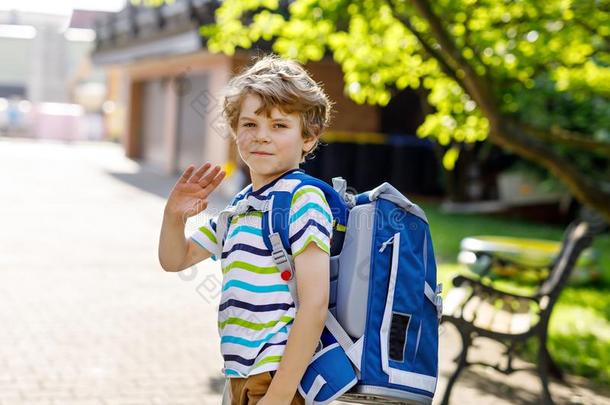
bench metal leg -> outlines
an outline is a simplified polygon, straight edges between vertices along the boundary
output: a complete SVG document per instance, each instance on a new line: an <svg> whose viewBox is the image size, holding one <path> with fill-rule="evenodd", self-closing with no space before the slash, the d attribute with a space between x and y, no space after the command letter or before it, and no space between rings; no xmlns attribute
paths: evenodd
<svg viewBox="0 0 610 405"><path fill-rule="evenodd" d="M462 342L462 350L456 361L457 364L456 369L453 374L450 378L447 385L441 404L444 405L448 405L452 389L455 383L461 372L467 365L467 356L468 350L472 342L470 332L463 332L459 330Z"/></svg>
<svg viewBox="0 0 610 405"><path fill-rule="evenodd" d="M539 340L538 361L537 367L541 382L542 388L542 396L543 404L548 405L553 405L553 401L550 393L549 386L549 382L548 373L550 364L549 363L550 356L546 348L546 333L542 333Z"/></svg>
<svg viewBox="0 0 610 405"><path fill-rule="evenodd" d="M550 354L545 344L544 349L544 351L546 355L547 359L548 370L551 376L563 382L565 382L564 374L560 367L557 364Z"/></svg>

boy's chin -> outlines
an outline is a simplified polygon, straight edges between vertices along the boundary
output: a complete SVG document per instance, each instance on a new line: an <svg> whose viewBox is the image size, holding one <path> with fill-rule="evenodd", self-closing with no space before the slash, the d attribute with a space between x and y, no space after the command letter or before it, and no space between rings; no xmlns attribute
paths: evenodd
<svg viewBox="0 0 610 405"><path fill-rule="evenodd" d="M254 166L250 166L250 170L252 173L256 173L257 175L266 177L273 176L283 173L290 169L286 168L265 166L263 167L260 166L262 165L252 165Z"/></svg>

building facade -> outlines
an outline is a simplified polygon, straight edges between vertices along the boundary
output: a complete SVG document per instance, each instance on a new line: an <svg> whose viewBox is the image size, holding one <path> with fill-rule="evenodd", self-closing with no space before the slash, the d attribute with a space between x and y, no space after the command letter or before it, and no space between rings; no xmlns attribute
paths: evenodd
<svg viewBox="0 0 610 405"><path fill-rule="evenodd" d="M115 107L108 119L124 124L120 138L128 156L162 173L174 174L183 170L190 164L198 165L206 161L220 164L231 162L237 166L241 165L235 146L220 118L222 93L230 78L259 55L268 52L268 43L252 50L239 50L235 55L213 54L207 51L204 38L199 35L199 26L213 21L214 10L211 2L178 0L158 8L128 6L117 14L98 22L96 48L92 55L93 62L104 66L108 74L108 98ZM368 187L384 180L389 181L389 173L405 173L410 168L394 155L405 148L416 151L412 157L428 159L434 170L432 186L419 187L419 192L436 191L438 177L437 162L429 143L412 135L423 118L419 98L407 97L397 105L383 109L377 106L356 104L345 95L342 68L329 57L305 66L315 80L323 84L326 92L335 104L330 127L323 139L326 145L320 148L315 159L305 164L307 171L327 180L336 175L342 175L358 188ZM406 125L398 124L402 118ZM401 180L393 175L394 182Z"/></svg>

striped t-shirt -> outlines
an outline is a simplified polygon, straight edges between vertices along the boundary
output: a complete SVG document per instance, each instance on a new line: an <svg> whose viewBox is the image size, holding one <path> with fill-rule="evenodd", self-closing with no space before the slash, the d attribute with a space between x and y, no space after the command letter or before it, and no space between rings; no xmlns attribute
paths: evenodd
<svg viewBox="0 0 610 405"><path fill-rule="evenodd" d="M218 252L216 233L216 216L190 236L194 241L217 257L221 256L221 266L223 277L218 317L218 328L221 340L221 351L224 361L224 373L226 377L245 377L277 369L279 365L295 315L295 306L286 281L282 279L262 238L262 212L250 211L233 217L228 228L222 252ZM293 258L299 255L310 243L314 243L328 254L332 229L332 218L331 211L322 191L318 187L307 185L300 187L292 196L289 218L289 241ZM296 180L282 178L287 174L302 169L293 169L254 192L250 186L244 197L252 194L263 198L273 191L292 190Z"/></svg>

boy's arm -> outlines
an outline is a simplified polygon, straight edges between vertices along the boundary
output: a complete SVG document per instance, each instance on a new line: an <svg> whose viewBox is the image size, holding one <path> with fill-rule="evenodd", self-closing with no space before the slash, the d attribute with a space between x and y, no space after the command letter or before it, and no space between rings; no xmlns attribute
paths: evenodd
<svg viewBox="0 0 610 405"><path fill-rule="evenodd" d="M184 235L185 224L181 216L177 217L166 212L164 215L160 236L159 247L159 260L163 269L168 272L176 272L181 271L212 256L211 252L196 243L190 238L187 240Z"/></svg>
<svg viewBox="0 0 610 405"><path fill-rule="evenodd" d="M184 233L185 223L188 217L196 215L207 208L209 196L223 180L225 173L218 165L211 170L211 163L205 163L195 171L194 165L189 165L178 180L170 194L166 203L159 240L158 256L160 264L165 271L175 272L180 271L211 256L216 244L212 242L200 247L195 246L193 241L185 239ZM209 229L208 233L214 240L213 229Z"/></svg>
<svg viewBox="0 0 610 405"><path fill-rule="evenodd" d="M329 253L323 250L315 243L311 243L294 259L297 282L297 291L299 299L299 305L280 364L266 394L266 399L283 403L289 403L296 393L297 387L314 353L326 321L328 311L329 291Z"/></svg>

